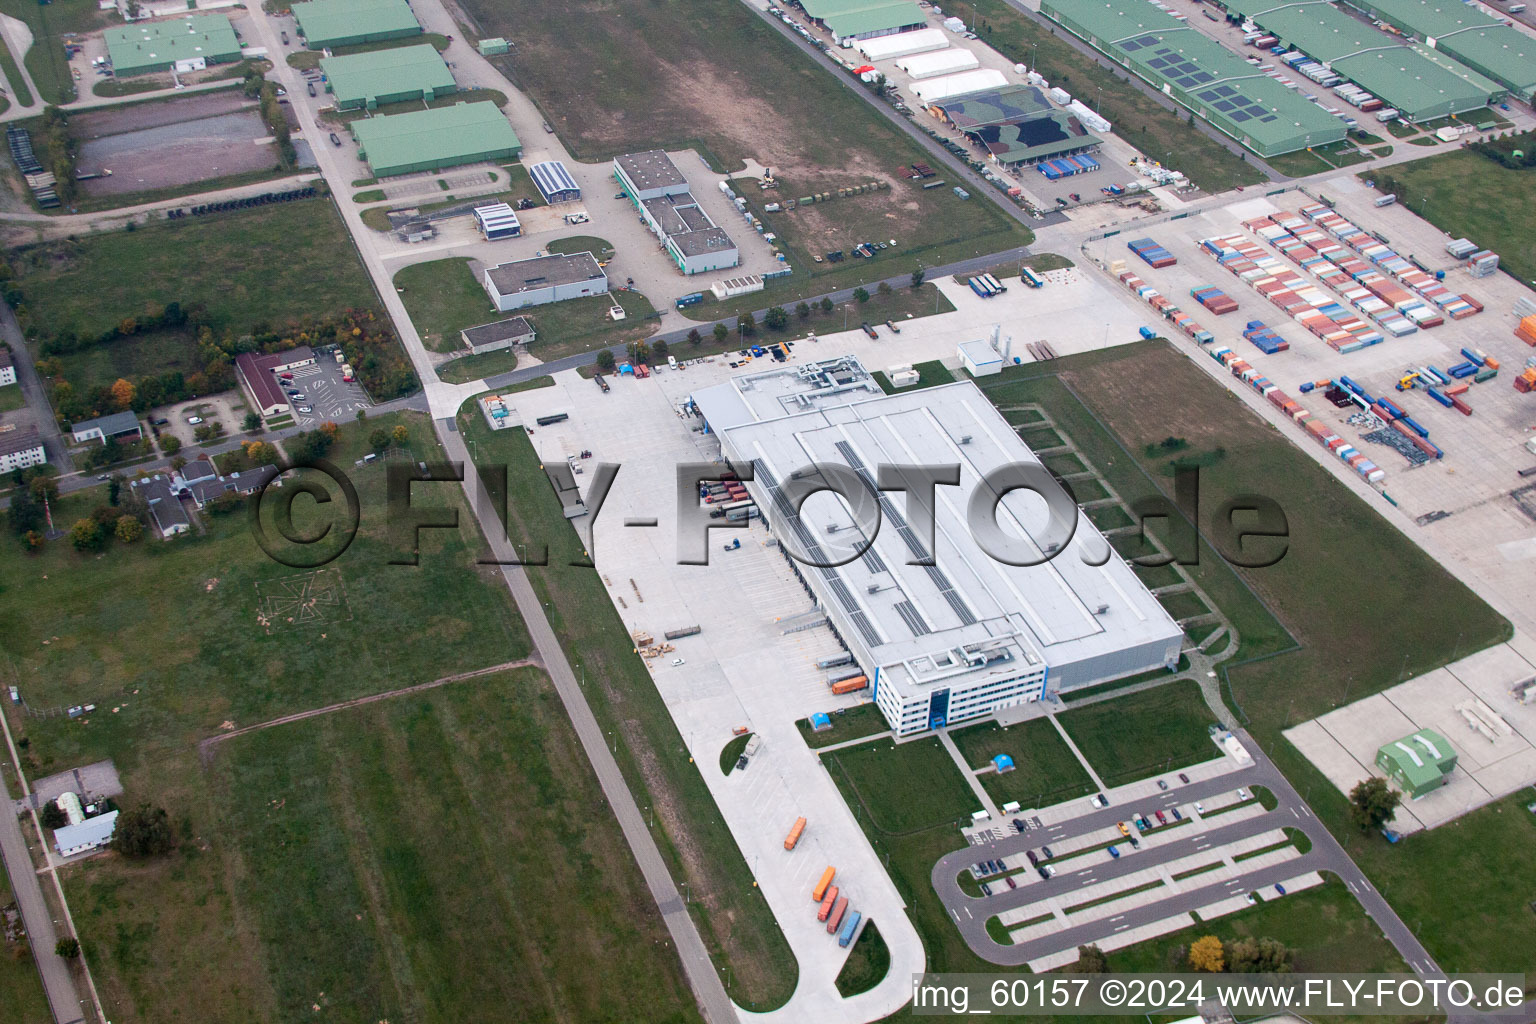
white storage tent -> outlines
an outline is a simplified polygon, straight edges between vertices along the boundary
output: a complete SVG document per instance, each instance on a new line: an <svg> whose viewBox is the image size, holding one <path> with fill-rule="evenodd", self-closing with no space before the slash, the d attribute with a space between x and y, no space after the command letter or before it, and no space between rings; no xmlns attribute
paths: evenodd
<svg viewBox="0 0 1536 1024"><path fill-rule="evenodd" d="M904 57L896 62L896 66L907 73L912 79L918 80L975 69L979 67L979 60L971 51L960 48L953 48Z"/></svg>
<svg viewBox="0 0 1536 1024"><path fill-rule="evenodd" d="M949 46L949 40L940 29L922 29L857 41L856 48L871 62L892 59L912 54L944 49Z"/></svg>
<svg viewBox="0 0 1536 1024"><path fill-rule="evenodd" d="M910 91L925 103L932 103L940 100L1001 87L1009 84L1003 73L992 69L979 69L923 81L908 87Z"/></svg>

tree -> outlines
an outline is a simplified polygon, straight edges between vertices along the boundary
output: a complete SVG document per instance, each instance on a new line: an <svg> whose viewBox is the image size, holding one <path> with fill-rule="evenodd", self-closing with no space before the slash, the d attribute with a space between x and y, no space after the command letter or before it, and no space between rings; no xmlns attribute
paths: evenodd
<svg viewBox="0 0 1536 1024"><path fill-rule="evenodd" d="M247 413L243 419L243 430L248 433L255 432L261 429L262 425L262 419L259 413L253 410Z"/></svg>
<svg viewBox="0 0 1536 1024"><path fill-rule="evenodd" d="M367 416L366 409L359 408L354 418L359 422L366 420Z"/></svg>
<svg viewBox="0 0 1536 1024"><path fill-rule="evenodd" d="M713 329L713 335L717 343L724 343L727 339L730 333L729 329L722 323L716 323Z"/></svg>
<svg viewBox="0 0 1536 1024"><path fill-rule="evenodd" d="M788 313L780 306L774 306L767 310L764 317L764 325L771 330L781 331L787 328L789 321Z"/></svg>
<svg viewBox="0 0 1536 1024"><path fill-rule="evenodd" d="M1069 970L1075 973L1096 974L1109 973L1107 957L1096 944L1078 946L1078 959Z"/></svg>
<svg viewBox="0 0 1536 1024"><path fill-rule="evenodd" d="M39 502L46 501L56 501L59 495L59 488L56 479L51 476L39 475L32 478L29 485L32 497Z"/></svg>
<svg viewBox="0 0 1536 1024"><path fill-rule="evenodd" d="M20 537L36 530L43 522L44 516L42 507L33 497L29 488L18 488L13 494L8 514L8 521L13 531Z"/></svg>
<svg viewBox="0 0 1536 1024"><path fill-rule="evenodd" d="M409 429L403 424L397 424L391 432L392 439L395 443L404 446L409 440Z"/></svg>
<svg viewBox="0 0 1536 1024"><path fill-rule="evenodd" d="M652 354L649 345L643 341L633 342L629 347L632 362L636 364L644 364L649 365L652 361Z"/></svg>
<svg viewBox="0 0 1536 1024"><path fill-rule="evenodd" d="M78 958L81 950L79 940L73 937L64 937L57 940L55 950L56 954L64 959L71 960Z"/></svg>
<svg viewBox="0 0 1536 1024"><path fill-rule="evenodd" d="M612 371L615 365L616 361L612 351L605 348L598 352L596 358L596 364L600 370L607 371Z"/></svg>
<svg viewBox="0 0 1536 1024"><path fill-rule="evenodd" d="M92 519L87 518L76 521L70 532L70 541L77 551L90 552L101 550L105 543L105 533L99 523Z"/></svg>
<svg viewBox="0 0 1536 1024"><path fill-rule="evenodd" d="M703 338L697 327L691 329L686 337L687 342L693 346L698 346L702 344Z"/></svg>
<svg viewBox="0 0 1536 1024"><path fill-rule="evenodd" d="M823 297L819 304L821 311L824 315L830 315L834 308L834 304L830 297Z"/></svg>
<svg viewBox="0 0 1536 1024"><path fill-rule="evenodd" d="M210 439L213 435L213 426L208 423L203 423L198 425L194 429L194 438L198 441L205 441Z"/></svg>
<svg viewBox="0 0 1536 1024"><path fill-rule="evenodd" d="M1350 792L1350 819L1364 834L1378 830L1392 819L1401 801L1401 794L1390 786L1385 778L1373 776L1358 783Z"/></svg>
<svg viewBox="0 0 1536 1024"><path fill-rule="evenodd" d="M1233 973L1287 973L1292 970L1294 954L1284 943L1272 938L1256 938L1248 937L1226 944L1225 957L1228 970Z"/></svg>
<svg viewBox="0 0 1536 1024"><path fill-rule="evenodd" d="M1219 973L1225 970L1225 958L1224 949L1220 939L1212 935L1206 935L1190 945L1188 957L1190 967L1196 971Z"/></svg>
<svg viewBox="0 0 1536 1024"><path fill-rule="evenodd" d="M807 303L803 301L798 303L795 309L796 317L801 320L807 320L811 313L811 306Z"/></svg>
<svg viewBox="0 0 1536 1024"><path fill-rule="evenodd" d="M324 421L318 428L319 432L326 438L328 442L333 442L339 437L339 427L334 421ZM361 412L365 410L358 410Z"/></svg>
<svg viewBox="0 0 1536 1024"><path fill-rule="evenodd" d="M247 460L252 466L272 465L277 463L280 457L277 448L272 444L260 441L247 442L243 449Z"/></svg>
<svg viewBox="0 0 1536 1024"><path fill-rule="evenodd" d="M911 287L915 290L922 286L925 276L925 271L923 267L919 267L912 272L911 279Z"/></svg>
<svg viewBox="0 0 1536 1024"><path fill-rule="evenodd" d="M175 838L165 810L143 802L137 808L120 811L110 845L113 849L127 857L141 859L163 855L175 847Z"/></svg>
<svg viewBox="0 0 1536 1024"><path fill-rule="evenodd" d="M653 360L658 363L665 362L668 357L669 351L667 343L663 340L659 339L650 345L650 349Z"/></svg>
<svg viewBox="0 0 1536 1024"><path fill-rule="evenodd" d="M882 297L890 295L893 290L888 282L883 281L877 286L877 291Z"/></svg>
<svg viewBox="0 0 1536 1024"><path fill-rule="evenodd" d="M45 537L40 533L35 530L28 530L23 538L24 543L28 551L35 552L41 549L45 541Z"/></svg>
<svg viewBox="0 0 1536 1024"><path fill-rule="evenodd" d="M161 438L160 445L162 453L168 456L174 455L182 448L182 443L179 438L172 435L168 435Z"/></svg>
<svg viewBox="0 0 1536 1024"><path fill-rule="evenodd" d="M69 822L65 813L58 805L56 801L49 801L43 805L39 813L40 822L45 828L56 829L64 826Z"/></svg>
<svg viewBox="0 0 1536 1024"><path fill-rule="evenodd" d="M756 333L756 323L754 315L750 311L739 315L737 324L738 329L742 337L749 337Z"/></svg>
<svg viewBox="0 0 1536 1024"><path fill-rule="evenodd" d="M123 378L119 378L111 385L110 390L113 398L118 404L121 409L127 409L131 407L135 391L134 385L129 381Z"/></svg>
<svg viewBox="0 0 1536 1024"><path fill-rule="evenodd" d="M372 431L369 438L370 446L375 452L382 452L390 446L391 442L391 436L389 431L381 427Z"/></svg>
<svg viewBox="0 0 1536 1024"><path fill-rule="evenodd" d="M119 541L125 543L132 543L138 541L143 535L143 525L138 519L130 515L124 515L117 518L113 533Z"/></svg>
<svg viewBox="0 0 1536 1024"><path fill-rule="evenodd" d="M853 293L853 297L860 305L868 302L870 298L869 292L862 287L857 287Z"/></svg>
<svg viewBox="0 0 1536 1024"><path fill-rule="evenodd" d="M113 474L109 480L108 493L108 503L112 506L117 506L120 502L123 479L120 474Z"/></svg>

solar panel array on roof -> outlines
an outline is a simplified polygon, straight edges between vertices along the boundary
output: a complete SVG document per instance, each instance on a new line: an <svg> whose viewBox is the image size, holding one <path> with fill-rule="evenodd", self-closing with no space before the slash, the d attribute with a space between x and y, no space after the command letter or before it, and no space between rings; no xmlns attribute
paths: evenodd
<svg viewBox="0 0 1536 1024"><path fill-rule="evenodd" d="M1197 93L1198 97L1210 103L1212 107L1223 112L1233 121L1240 124L1251 119L1256 119L1261 123L1277 120L1276 116L1231 85L1220 84Z"/></svg>

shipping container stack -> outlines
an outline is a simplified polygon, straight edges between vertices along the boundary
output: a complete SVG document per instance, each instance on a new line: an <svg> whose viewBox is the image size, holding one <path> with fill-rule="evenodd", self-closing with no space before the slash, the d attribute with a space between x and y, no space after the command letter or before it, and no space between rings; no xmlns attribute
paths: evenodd
<svg viewBox="0 0 1536 1024"><path fill-rule="evenodd" d="M1288 350L1289 344L1275 332L1261 321L1249 321L1242 335L1265 354L1274 354L1278 352Z"/></svg>
<svg viewBox="0 0 1536 1024"><path fill-rule="evenodd" d="M1536 391L1536 355L1526 360L1526 365L1520 374L1514 378L1514 389L1524 394ZM1521 320L1514 333L1517 337L1528 345L1536 347L1536 315L1527 315Z"/></svg>
<svg viewBox="0 0 1536 1024"><path fill-rule="evenodd" d="M1165 318L1174 324L1179 331L1200 345L1205 345L1214 341L1214 335L1164 297L1132 271L1119 271L1118 278L1130 291L1149 304Z"/></svg>
<svg viewBox="0 0 1536 1024"><path fill-rule="evenodd" d="M1036 167L1048 180L1052 181L1098 170L1101 165L1092 157L1085 154L1042 161Z"/></svg>
<svg viewBox="0 0 1536 1024"><path fill-rule="evenodd" d="M1432 327L1444 322L1435 314L1436 309L1453 319L1461 319L1483 311L1483 305L1469 295L1454 293L1442 283L1440 277L1430 275L1396 252L1378 238L1360 228L1323 204L1313 204L1300 208L1300 214L1368 261L1378 269L1407 287L1415 297L1428 305L1421 308L1410 302L1398 310L1420 327ZM1494 255L1493 259L1495 268L1498 260Z"/></svg>
<svg viewBox="0 0 1536 1024"><path fill-rule="evenodd" d="M1203 306L1216 315L1224 315L1238 310L1238 303L1215 286L1205 285L1191 289L1191 295Z"/></svg>
<svg viewBox="0 0 1536 1024"><path fill-rule="evenodd" d="M1177 261L1169 251L1150 238L1132 240L1127 243L1128 248L1155 269L1160 269L1175 265Z"/></svg>

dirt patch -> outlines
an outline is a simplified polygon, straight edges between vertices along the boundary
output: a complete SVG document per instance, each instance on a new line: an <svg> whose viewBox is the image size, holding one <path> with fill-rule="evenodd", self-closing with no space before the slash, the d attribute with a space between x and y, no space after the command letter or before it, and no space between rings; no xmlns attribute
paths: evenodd
<svg viewBox="0 0 1536 1024"><path fill-rule="evenodd" d="M111 171L111 175L85 181L81 188L87 195L111 195L140 192L266 169L277 164L276 148L263 143L269 134L255 110L243 110L185 122L162 125L98 138L81 145L78 162L80 170L87 173Z"/></svg>
<svg viewBox="0 0 1536 1024"><path fill-rule="evenodd" d="M103 108L70 115L70 134L81 141L207 118L255 107L255 102L245 98L237 87L169 100Z"/></svg>

